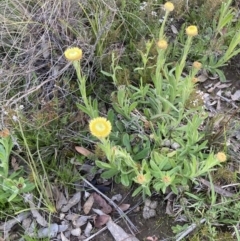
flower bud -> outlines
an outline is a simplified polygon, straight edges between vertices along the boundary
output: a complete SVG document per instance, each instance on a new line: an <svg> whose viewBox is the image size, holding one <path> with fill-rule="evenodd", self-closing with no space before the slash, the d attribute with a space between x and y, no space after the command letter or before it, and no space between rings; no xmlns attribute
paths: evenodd
<svg viewBox="0 0 240 241"><path fill-rule="evenodd" d="M216 158L220 161L218 162L225 162L227 159L226 154L223 152L219 152L216 154Z"/></svg>
<svg viewBox="0 0 240 241"><path fill-rule="evenodd" d="M159 40L157 43L158 48L163 49L163 50L167 49L168 45L167 41L165 40Z"/></svg>
<svg viewBox="0 0 240 241"><path fill-rule="evenodd" d="M201 69L202 65L200 62L196 61L192 63L194 64L192 65L193 67L194 68L198 70Z"/></svg>
<svg viewBox="0 0 240 241"><path fill-rule="evenodd" d="M192 25L186 28L186 34L189 36L193 36L191 37L198 35L198 30L196 26L194 25Z"/></svg>
<svg viewBox="0 0 240 241"><path fill-rule="evenodd" d="M174 6L173 3L169 2L166 2L164 5L164 7L165 11L170 12L174 10Z"/></svg>

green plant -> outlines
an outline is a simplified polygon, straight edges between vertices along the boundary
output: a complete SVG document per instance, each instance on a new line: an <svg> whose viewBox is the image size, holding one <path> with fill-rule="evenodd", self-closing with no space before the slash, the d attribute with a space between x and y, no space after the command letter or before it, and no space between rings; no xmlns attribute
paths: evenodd
<svg viewBox="0 0 240 241"><path fill-rule="evenodd" d="M220 68L224 66L230 59L240 53L240 51L237 47L240 42L240 33L237 28L237 26L234 26L233 20L235 11L231 6L233 0L228 0L222 3L219 12L219 16L216 22L214 18L212 29L213 37L212 35L211 46L212 50L216 53L212 53L203 58L202 61L204 64L206 69L213 74L218 74L222 82L226 80L223 72ZM216 51L219 47L217 46L221 46L220 53L219 57ZM224 44L230 38L230 42L225 47Z"/></svg>
<svg viewBox="0 0 240 241"><path fill-rule="evenodd" d="M205 175L220 163L213 152L206 154L207 143L204 139L204 135L198 131L206 116L199 103L195 108L186 109L189 105L188 101L194 89L194 84L192 80L201 68L201 63L195 61L192 65L187 74L183 76L183 71L186 66L186 61L193 39L198 33L197 26L191 25L185 29L187 37L179 61L173 66L167 62L167 57L172 50L164 33L164 28L170 12L173 8L172 3L166 3L166 9L165 17L158 34L158 41L152 40L146 42L146 51L139 51L143 65L134 70L140 74L140 82L135 85L119 85L118 74L122 69L113 53L111 68L112 73L101 71L106 76L112 78L113 84L118 89L111 94L113 110L108 111L108 121L101 117L96 118L98 114L98 106L91 103L91 98L86 96L86 76L82 76L79 61L73 61L79 81L79 88L85 106L77 106L92 119L89 126L92 134L99 139L98 146L106 156L106 160L96 160L96 165L103 169L102 178L113 178L117 183L121 183L125 186L130 186L133 180L142 185L135 190L134 195L140 192L145 196L151 194L151 189L165 193L167 188L178 194L178 186L188 186L199 177ZM176 148L163 148L163 143L168 140L175 143ZM143 81L150 68L152 84ZM156 47L156 57L151 57L150 53L154 43ZM116 116L121 116L120 121Z"/></svg>
<svg viewBox="0 0 240 241"><path fill-rule="evenodd" d="M11 174L9 173L10 155L12 151L13 145L14 147L13 143L12 138L8 132L7 135L2 137L0 137L0 184L2 187L0 193L0 203L5 204L3 203L10 202L11 202L18 197L20 197L19 194L20 194L31 191L35 188L34 184L23 178L23 169L17 170L15 171Z"/></svg>

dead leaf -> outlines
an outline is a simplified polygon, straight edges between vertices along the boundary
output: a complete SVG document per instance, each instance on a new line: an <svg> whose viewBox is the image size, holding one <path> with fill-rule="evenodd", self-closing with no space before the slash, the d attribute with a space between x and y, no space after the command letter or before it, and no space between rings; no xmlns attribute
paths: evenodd
<svg viewBox="0 0 240 241"><path fill-rule="evenodd" d="M106 202L101 196L96 193L93 193L94 203L95 203L100 206L102 211L106 214L108 214L112 212L112 207L108 204Z"/></svg>
<svg viewBox="0 0 240 241"><path fill-rule="evenodd" d="M94 225L96 228L100 228L107 223L110 217L109 215L97 215L94 219Z"/></svg>
<svg viewBox="0 0 240 241"><path fill-rule="evenodd" d="M119 208L123 211L125 211L129 209L130 205L131 204L123 204L119 205Z"/></svg>
<svg viewBox="0 0 240 241"><path fill-rule="evenodd" d="M89 220L91 216L80 216L78 219L73 221L73 225L76 227L80 227L86 224L88 220L88 218Z"/></svg>
<svg viewBox="0 0 240 241"><path fill-rule="evenodd" d="M93 205L94 201L93 195L90 195L89 197L83 206L83 210L85 214L88 214L90 211Z"/></svg>
<svg viewBox="0 0 240 241"><path fill-rule="evenodd" d="M29 204L31 212L33 216L36 220L41 226L46 227L49 225L48 223L38 211L36 206L35 205L33 199L33 195L31 194L25 194L24 197L25 202L27 202Z"/></svg>
<svg viewBox="0 0 240 241"><path fill-rule="evenodd" d="M114 201L120 202L122 199L122 195L120 194L115 194L117 195L112 196L111 200Z"/></svg>
<svg viewBox="0 0 240 241"><path fill-rule="evenodd" d="M131 235L126 233L120 226L116 224L110 219L109 220L106 225L107 225L108 230L109 230L113 237L114 237L115 241L138 241L140 240L135 237Z"/></svg>
<svg viewBox="0 0 240 241"><path fill-rule="evenodd" d="M14 171L15 171L19 170L19 165L15 157L13 156L11 159L11 165Z"/></svg>
<svg viewBox="0 0 240 241"><path fill-rule="evenodd" d="M234 101L236 101L240 99L240 90L237 90L232 96L231 94L231 99Z"/></svg>
<svg viewBox="0 0 240 241"><path fill-rule="evenodd" d="M84 231L85 236L88 237L92 234L91 233L93 227L90 222L88 222L86 227Z"/></svg>
<svg viewBox="0 0 240 241"><path fill-rule="evenodd" d="M173 202L169 200L167 202L166 210L166 214L171 215L169 216L174 216L173 207Z"/></svg>
<svg viewBox="0 0 240 241"><path fill-rule="evenodd" d="M66 216L65 218L69 221L73 221L77 220L80 216L79 214L71 213L67 215Z"/></svg>
<svg viewBox="0 0 240 241"><path fill-rule="evenodd" d="M7 239L9 235L9 231L13 228L12 227L18 223L20 223L30 215L30 212L23 212L21 213L14 218L8 221L3 223L0 227L0 230L4 231L4 239Z"/></svg>
<svg viewBox="0 0 240 241"><path fill-rule="evenodd" d="M90 155L94 155L94 154L85 148L84 147L76 146L75 145L75 150L79 153L87 157Z"/></svg>
<svg viewBox="0 0 240 241"><path fill-rule="evenodd" d="M73 197L69 200L67 204L64 206L63 207L61 210L61 212L66 212L72 207L79 203L81 199L81 192L76 192L78 193L75 193Z"/></svg>
<svg viewBox="0 0 240 241"><path fill-rule="evenodd" d="M198 82L205 82L208 78L209 77L203 74L200 75L196 78L198 78Z"/></svg>
<svg viewBox="0 0 240 241"><path fill-rule="evenodd" d="M59 191L59 189L55 186L52 187L53 196L55 197L56 205L56 209L59 210L61 209L63 205L67 204L67 200L63 193Z"/></svg>
<svg viewBox="0 0 240 241"><path fill-rule="evenodd" d="M178 34L178 32L177 28L173 25L171 25L171 29L174 34Z"/></svg>
<svg viewBox="0 0 240 241"><path fill-rule="evenodd" d="M66 238L62 232L61 233L61 241L70 241L70 240Z"/></svg>
<svg viewBox="0 0 240 241"><path fill-rule="evenodd" d="M219 89L226 88L230 87L232 84L231 83L229 84L222 84L218 86Z"/></svg>
<svg viewBox="0 0 240 241"><path fill-rule="evenodd" d="M209 94L210 93L214 91L216 87L217 88L221 83L222 82L217 82L212 88L208 89Z"/></svg>

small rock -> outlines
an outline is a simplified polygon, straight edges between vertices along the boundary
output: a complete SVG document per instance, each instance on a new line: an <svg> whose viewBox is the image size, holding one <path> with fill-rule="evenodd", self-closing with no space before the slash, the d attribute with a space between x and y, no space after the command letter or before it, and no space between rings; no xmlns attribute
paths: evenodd
<svg viewBox="0 0 240 241"><path fill-rule="evenodd" d="M176 149L180 148L180 145L178 143L174 142L171 146L172 149L176 150Z"/></svg>
<svg viewBox="0 0 240 241"><path fill-rule="evenodd" d="M149 216L150 218L156 216L156 210L152 209L150 209L149 212Z"/></svg>
<svg viewBox="0 0 240 241"><path fill-rule="evenodd" d="M231 93L232 95L231 91L227 91L223 94L227 97L231 97Z"/></svg>
<svg viewBox="0 0 240 241"><path fill-rule="evenodd" d="M144 219L148 219L152 217L156 216L156 210L155 210L157 207L157 203L158 205L157 201L152 201L148 199L146 199L144 208L143 209L143 217Z"/></svg>
<svg viewBox="0 0 240 241"><path fill-rule="evenodd" d="M42 228L38 230L38 238L52 238L57 236L58 230L58 224L54 223L55 224L50 224L49 227L45 228Z"/></svg>
<svg viewBox="0 0 240 241"><path fill-rule="evenodd" d="M168 147L170 147L171 143L171 141L169 140L165 140L164 139L163 146Z"/></svg>
<svg viewBox="0 0 240 241"><path fill-rule="evenodd" d="M146 199L145 202L145 206L150 206L151 202L151 200L150 199Z"/></svg>
<svg viewBox="0 0 240 241"><path fill-rule="evenodd" d="M32 222L32 220L33 219L27 218L23 220L22 225L23 229L28 229L30 226Z"/></svg>
<svg viewBox="0 0 240 241"><path fill-rule="evenodd" d="M58 227L58 232L63 232L67 230L68 229L68 225L64 224L60 225Z"/></svg>
<svg viewBox="0 0 240 241"><path fill-rule="evenodd" d="M75 236L80 236L81 232L81 229L79 228L75 228L77 229L72 229L71 232L72 235Z"/></svg>
<svg viewBox="0 0 240 241"><path fill-rule="evenodd" d="M71 232L72 231L67 230L69 231L64 232L64 234L66 238L70 238Z"/></svg>
<svg viewBox="0 0 240 241"><path fill-rule="evenodd" d="M157 201L153 201L151 202L149 207L152 209L156 209L158 204L158 202Z"/></svg>

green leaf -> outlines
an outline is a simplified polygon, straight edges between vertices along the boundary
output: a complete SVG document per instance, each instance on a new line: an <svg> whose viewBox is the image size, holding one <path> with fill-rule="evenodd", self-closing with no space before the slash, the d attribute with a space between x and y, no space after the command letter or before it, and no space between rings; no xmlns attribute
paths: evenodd
<svg viewBox="0 0 240 241"><path fill-rule="evenodd" d="M131 152L132 147L131 149L131 147L129 135L126 133L125 133L122 138L122 142L124 146L125 146L127 151L130 152Z"/></svg>
<svg viewBox="0 0 240 241"><path fill-rule="evenodd" d="M133 102L129 107L129 113L135 109L137 107L138 103L137 102Z"/></svg>
<svg viewBox="0 0 240 241"><path fill-rule="evenodd" d="M109 109L107 115L107 119L113 124L115 119L115 115L113 110L111 109Z"/></svg>
<svg viewBox="0 0 240 241"><path fill-rule="evenodd" d="M121 182L124 186L128 187L130 185L129 176L125 174L121 174Z"/></svg>
<svg viewBox="0 0 240 241"><path fill-rule="evenodd" d="M82 111L88 115L89 115L90 112L89 111L86 107L78 103L76 103L77 107Z"/></svg>
<svg viewBox="0 0 240 241"><path fill-rule="evenodd" d="M146 187L144 190L147 195L150 196L151 196L151 192L149 188L150 187Z"/></svg>
<svg viewBox="0 0 240 241"><path fill-rule="evenodd" d="M220 81L225 82L226 82L226 78L223 72L224 71L222 71L218 69L215 70L218 75L220 79Z"/></svg>
<svg viewBox="0 0 240 241"><path fill-rule="evenodd" d="M120 121L116 121L116 123L115 123L117 128L121 133L124 132L124 128L125 130L123 123Z"/></svg>
<svg viewBox="0 0 240 241"><path fill-rule="evenodd" d="M20 193L30 192L31 191L35 189L35 185L33 183L29 183L25 185L27 186L26 187L22 189L20 189Z"/></svg>
<svg viewBox="0 0 240 241"><path fill-rule="evenodd" d="M150 149L149 147L147 148L145 148L137 154L135 155L133 159L136 161L139 160L141 160L147 157L149 153Z"/></svg>
<svg viewBox="0 0 240 241"><path fill-rule="evenodd" d="M108 179L114 176L118 173L118 170L114 169L109 169L111 170L104 171L101 175L102 178Z"/></svg>
<svg viewBox="0 0 240 241"><path fill-rule="evenodd" d="M8 198L8 202L11 202L18 194L18 190L15 190L13 194L12 192L12 195Z"/></svg>
<svg viewBox="0 0 240 241"><path fill-rule="evenodd" d="M142 190L142 186L139 186L133 193L132 195L133 197L140 193Z"/></svg>
<svg viewBox="0 0 240 241"><path fill-rule="evenodd" d="M97 166L103 169L112 169L113 167L109 164L101 161L97 161L95 162Z"/></svg>
<svg viewBox="0 0 240 241"><path fill-rule="evenodd" d="M105 75L105 76L112 77L113 75L112 74L102 70L101 69L101 73Z"/></svg>

